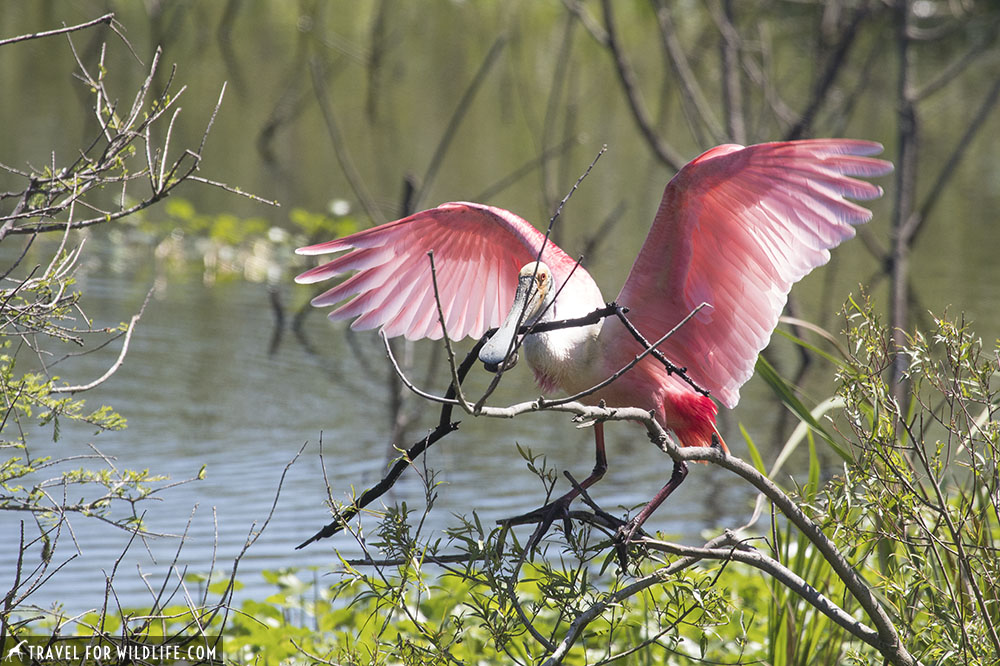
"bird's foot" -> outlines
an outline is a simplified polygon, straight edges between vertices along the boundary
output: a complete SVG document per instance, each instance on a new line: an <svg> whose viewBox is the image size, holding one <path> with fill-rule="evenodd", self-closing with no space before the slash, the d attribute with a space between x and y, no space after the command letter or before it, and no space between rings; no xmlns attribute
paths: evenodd
<svg viewBox="0 0 1000 666"><path fill-rule="evenodd" d="M711 448L720 450L726 452L722 445L721 441L717 433L712 433L711 438Z"/></svg>
<svg viewBox="0 0 1000 666"><path fill-rule="evenodd" d="M498 521L503 526L538 523L538 527L529 540L527 546L530 551L535 548L556 518L562 518L566 540L573 541L572 525L572 518L612 531L621 531L628 523L604 511L588 494L586 488L595 479L593 475L582 484L578 481L567 471L563 472L574 489L557 499L525 514ZM577 496L592 509L593 513L582 511L570 511L569 506Z"/></svg>
<svg viewBox="0 0 1000 666"><path fill-rule="evenodd" d="M623 570L627 567L629 556L629 546L633 545L634 540L648 537L649 535L641 529L641 522L637 521L638 516L628 521L621 524L616 532L613 541L619 564Z"/></svg>
<svg viewBox="0 0 1000 666"><path fill-rule="evenodd" d="M523 514L509 518L499 520L498 523L506 527L527 524L539 524L525 545L525 551L533 551L556 519L561 519L566 537L571 539L572 529L569 507L574 497L567 494L538 508Z"/></svg>

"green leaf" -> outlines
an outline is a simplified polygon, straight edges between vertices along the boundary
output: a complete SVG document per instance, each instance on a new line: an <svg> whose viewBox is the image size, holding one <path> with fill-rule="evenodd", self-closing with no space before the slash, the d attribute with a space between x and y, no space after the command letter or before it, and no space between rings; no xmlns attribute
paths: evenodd
<svg viewBox="0 0 1000 666"><path fill-rule="evenodd" d="M750 454L752 465L762 474L766 476L767 472L763 459L754 443L752 438L741 422L739 425L740 431L747 445Z"/></svg>
<svg viewBox="0 0 1000 666"><path fill-rule="evenodd" d="M763 379L779 399L795 416L808 425L829 444L832 449L846 461L851 462L850 453L833 438L826 430L813 416L810 411L799 399L794 393L793 388L780 376L772 365L762 356L758 356L755 371L757 375Z"/></svg>

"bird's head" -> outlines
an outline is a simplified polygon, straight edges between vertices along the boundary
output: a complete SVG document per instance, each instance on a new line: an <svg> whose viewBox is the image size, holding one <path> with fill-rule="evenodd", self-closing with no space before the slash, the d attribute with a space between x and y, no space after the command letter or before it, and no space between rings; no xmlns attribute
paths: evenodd
<svg viewBox="0 0 1000 666"><path fill-rule="evenodd" d="M519 271L517 287L513 303L504 321L495 333L480 350L479 357L488 371L497 372L502 365L506 370L512 367L518 359L515 350L518 328L535 323L545 314L555 297L552 272L547 265L539 261L527 264Z"/></svg>

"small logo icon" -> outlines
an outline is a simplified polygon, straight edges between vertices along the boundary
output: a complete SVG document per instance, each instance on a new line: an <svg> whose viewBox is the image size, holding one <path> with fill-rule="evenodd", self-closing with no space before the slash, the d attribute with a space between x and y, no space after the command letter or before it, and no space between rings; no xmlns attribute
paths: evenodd
<svg viewBox="0 0 1000 666"><path fill-rule="evenodd" d="M25 639L26 640L22 640L9 650L4 658L4 661L8 661L16 657L20 658L24 656L21 648L29 641Z"/></svg>

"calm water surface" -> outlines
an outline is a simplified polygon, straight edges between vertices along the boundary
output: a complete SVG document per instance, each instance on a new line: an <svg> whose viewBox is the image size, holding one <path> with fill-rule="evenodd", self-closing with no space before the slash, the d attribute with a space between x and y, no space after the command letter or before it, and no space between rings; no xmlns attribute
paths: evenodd
<svg viewBox="0 0 1000 666"><path fill-rule="evenodd" d="M146 63L155 42L164 44L164 74L178 62L177 80L189 86L171 150L197 146L224 80L231 85L205 150L202 174L282 202L276 209L205 187L182 190L198 213L258 217L287 230L296 208L324 212L332 198L353 199L314 101L310 66L299 58L320 43L330 71L328 86L351 154L380 210L391 219L409 176L427 187L421 206L475 198L567 137L574 139L561 155L554 184L533 171L486 200L542 222L604 144L610 149L564 210L559 242L575 257L612 211L622 210L621 221L588 257L588 267L611 299L627 273L670 173L651 158L633 124L606 53L582 34L575 43L566 97L554 99L566 127L546 128L563 30L559 3L440 3L434 12L400 3L380 87L363 66L375 3L341 3L315 26L298 15L306 9L289 3L246 4L227 43L216 30L224 3L178 3L152 20L144 4L111 2ZM346 535L295 552L294 547L329 519L318 443L322 435L326 474L335 499L376 482L392 454L386 363L374 333L347 336L315 311L306 320L307 346L287 330L272 351L275 317L268 284L220 276L213 280L153 250L173 224L160 205L144 215L159 237L144 244L122 239L116 227L92 232L79 277L84 309L98 327L127 321L155 288L124 365L108 383L84 396L90 406L109 403L129 420L126 431L101 434L65 423L56 443L50 429L26 433L34 455L83 456L91 443L123 469L149 469L180 482L206 469L205 479L165 490L145 506L148 529L188 537L138 540L95 521L76 517L58 545L57 564L79 551L31 602L79 611L99 604L115 561L114 591L123 606L145 605L165 579L176 580L170 562L190 573L226 568L275 505L273 518L241 564L242 597L263 597L270 592L259 571L311 565L324 572L361 549ZM996 227L998 118L996 113L963 160L913 253L914 311L966 313L987 343L1000 338L1000 230ZM565 415L540 414L503 422L465 419L461 429L431 449L427 461L443 483L426 529L437 532L475 509L485 523L539 506L544 491L517 454L517 443L545 454L551 467L585 477L593 463L592 434L574 428ZM19 96L0 106L0 124L18 129L4 137L2 163L21 167L76 155L95 135L88 94L71 75L75 65L64 39L9 46L0 62L0 76ZM704 529L740 525L752 500L740 481L711 467L696 466L676 496L655 514L650 527L695 543ZM648 500L670 474L670 463L634 426L608 427L610 471L592 494L608 510ZM857 240L835 252L831 265L796 286L797 314L838 332L843 326L834 314L849 294L878 275L881 263ZM938 97L928 116L921 185L933 180L982 90L971 81ZM783 409L752 379L737 410L722 415L721 428L735 454L746 454L736 425L744 423L768 458L783 441L774 431ZM885 67L847 125L818 126L815 131L883 141L894 158L893 100L892 67ZM32 32L95 17L106 10L106 2L0 3L3 36ZM427 167L463 94L493 41L503 32L511 38L453 140L435 180ZM107 39L111 88L128 100L147 71L116 38L108 33L78 38L84 59L93 64L101 39ZM664 69L655 33L636 4L636 16L623 11L622 25L651 101ZM91 382L114 362L120 342L98 352L69 360L52 369L70 383ZM309 290L291 285L290 244L270 248L278 269L270 279L289 314L307 299ZM0 578L13 581L20 516L0 511ZM708 147L690 136L674 102L666 98L663 131L689 159ZM813 80L793 38L774 43L780 79ZM888 176L868 230L877 246L888 239L893 180ZM536 395L528 369L518 368L494 399L499 405ZM420 477L410 469L385 499L420 507L423 495ZM414 417L405 445L435 424L437 410L410 402ZM804 390L808 404L829 396L832 371L821 366ZM428 342L409 349L418 376L432 349ZM10 239L0 249L0 272L20 250ZM713 59L696 63L707 86L716 74ZM303 449L275 503L281 470ZM795 357L780 340L771 348L778 361ZM884 304L885 280L875 280L874 297ZM757 141L781 136L764 125ZM263 131L275 117L285 118L271 135ZM443 367L430 386L441 391Z"/></svg>
<svg viewBox="0 0 1000 666"><path fill-rule="evenodd" d="M111 254L91 247L92 261L80 275L86 313L100 326L126 321L155 283L154 294L134 335L126 362L110 382L85 395L88 405L110 404L129 420L126 430L95 435L92 430L64 423L58 443L46 433L32 433L33 455L86 455L90 443L124 469L148 469L177 481L196 477L204 464L206 478L168 489L143 506L147 528L158 533L187 534L185 541L167 537L130 541L130 535L94 520L72 517L73 536L63 532L59 556L79 553L31 600L42 607L61 602L70 613L87 609L104 596L105 577L120 559L114 578L114 592L124 606L148 603L165 578L178 579L171 564L177 555L176 571L207 574L214 559L217 569L228 571L252 529L259 529L274 505L274 517L240 564L241 596L263 598L270 590L259 571L287 567L336 567L334 548L347 557L361 554L351 537L341 535L296 552L293 548L327 521L325 483L319 455L320 436L332 495L340 499L377 481L390 454L385 362L375 334L356 335L357 350L347 344L342 326L330 324L317 310L307 320L308 348L286 331L275 351L270 351L275 324L268 285L235 280L206 285L197 273L167 276L143 269L144 261L115 271ZM545 492L517 454L517 442L547 456L550 465L583 478L592 466L592 434L574 428L565 415L549 414L499 421L465 419L460 430L430 449L427 463L444 483L427 525L434 532L456 522L452 514L477 512L485 523L539 506ZM606 507L631 506L647 500L669 476L670 462L645 439L641 430L625 424L608 428L611 469L593 495ZM654 528L691 538L706 528L735 523L745 513L748 495L732 480L699 465L676 498L657 513ZM87 381L101 375L119 353L118 344L60 365L53 372ZM423 505L420 476L409 470L385 501L406 501L412 509ZM517 372L511 387L498 393L497 404L518 401L535 394L527 369ZM7 537L0 551L0 576L13 581L17 540ZM436 423L437 409L419 407L407 443ZM0 512L0 533L16 536L22 516ZM282 490L275 503L280 476L304 445L304 452L287 472ZM430 353L430 345L416 345L411 354L420 360ZM282 286L284 300L293 300L295 287ZM372 368L358 362L359 351Z"/></svg>
<svg viewBox="0 0 1000 666"><path fill-rule="evenodd" d="M148 247L124 246L110 235L92 237L79 277L84 309L96 327L117 325L138 310L151 287L153 292L124 364L110 381L85 395L88 405L110 404L128 419L127 430L97 434L90 429L64 423L57 443L50 430L28 433L33 455L88 455L90 443L125 469L148 469L176 481L194 478L205 465L205 479L167 489L143 506L147 527L156 533L187 534L185 541L165 537L131 541L127 533L79 516L71 518L72 534L63 533L58 555L64 559L76 554L31 601L44 607L59 602L71 613L93 607L104 596L105 580L115 563L114 590L122 606L147 605L165 578L176 582L178 572L228 571L252 530L260 528L274 506L273 518L240 564L241 597L263 598L271 591L259 572L289 567L336 568L336 551L348 557L361 555L352 537L343 534L298 551L293 548L330 519L323 505L327 493L318 444L322 436L326 473L334 499L343 499L377 481L391 455L387 365L378 337L369 331L349 336L343 324L331 324L315 309L305 320L305 343L286 329L276 346L272 289L289 316L310 294L290 283L294 270L279 265L274 286L225 276L207 281L200 270L174 268ZM542 414L501 421L465 418L461 429L433 447L426 458L442 484L426 529L438 533L457 522L452 515L478 513L484 523L535 508L543 501L543 489L516 452L518 443L546 455L550 466L585 477L593 463L592 433L576 429L565 415ZM717 469L695 465L685 485L653 517L650 527L693 542L707 529L741 525L753 499L741 481ZM974 270L930 254L918 254L916 282L929 309L967 311L986 341L996 337L1000 267L971 249L965 255L979 264ZM607 509L645 502L669 477L670 463L635 426L608 426L610 471L592 494ZM747 426L768 459L782 442L773 429L782 412L758 381L750 380L737 410L721 415L722 430L736 455L746 455L736 423ZM51 370L75 384L99 377L116 359L120 342L98 352L69 359ZM14 580L20 515L0 511L0 576ZM494 398L494 405L517 402L537 394L527 369L518 368ZM406 472L384 501L423 506L423 485L414 470ZM410 444L437 422L437 409L410 399L414 420L404 444ZM858 278L851 253L841 253L831 267L847 292ZM813 305L823 281L813 275L795 290L803 302ZM419 377L433 347L419 342L408 351ZM829 393L829 376L806 393L814 403ZM429 385L441 392L447 370L441 368ZM275 499L282 472L302 448L302 455L288 468L281 494ZM483 387L487 375L477 370L468 384ZM292 248L281 246L273 254L290 259ZM780 359L788 343L774 345Z"/></svg>

